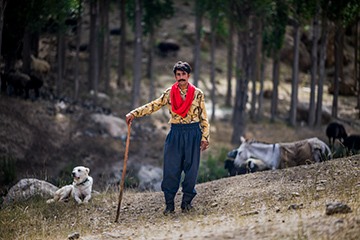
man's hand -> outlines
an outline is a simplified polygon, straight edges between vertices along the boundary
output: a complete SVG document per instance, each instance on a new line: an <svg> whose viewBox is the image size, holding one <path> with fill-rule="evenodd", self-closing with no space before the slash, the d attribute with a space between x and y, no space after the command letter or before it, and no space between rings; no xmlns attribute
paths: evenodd
<svg viewBox="0 0 360 240"><path fill-rule="evenodd" d="M128 113L126 116L126 121L127 125L131 124L132 122L135 118L135 117L132 113Z"/></svg>
<svg viewBox="0 0 360 240"><path fill-rule="evenodd" d="M205 141L201 141L201 146L199 147L203 150L200 151L203 151L209 148L209 143Z"/></svg>

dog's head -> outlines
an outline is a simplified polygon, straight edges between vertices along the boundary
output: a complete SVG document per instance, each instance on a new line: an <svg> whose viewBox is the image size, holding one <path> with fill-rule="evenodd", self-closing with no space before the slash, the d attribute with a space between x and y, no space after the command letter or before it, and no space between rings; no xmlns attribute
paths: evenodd
<svg viewBox="0 0 360 240"><path fill-rule="evenodd" d="M90 171L90 169L82 166L77 166L79 167L75 167L72 172L72 176L75 182L77 183L81 183L85 181L88 177L88 175Z"/></svg>

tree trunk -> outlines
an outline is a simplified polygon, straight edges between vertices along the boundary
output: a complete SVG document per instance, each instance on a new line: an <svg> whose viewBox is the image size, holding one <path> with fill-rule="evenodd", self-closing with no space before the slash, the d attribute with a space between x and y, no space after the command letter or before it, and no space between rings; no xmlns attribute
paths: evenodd
<svg viewBox="0 0 360 240"><path fill-rule="evenodd" d="M255 120L256 108L256 101L257 97L256 92L256 82L258 82L260 77L260 62L261 56L260 58L261 44L260 38L261 30L261 22L259 17L255 16L254 17L253 22L254 26L253 27L254 31L252 51L251 58L253 59L253 63L251 65L251 75L253 88L252 89L252 95L251 106L250 117L254 122Z"/></svg>
<svg viewBox="0 0 360 240"><path fill-rule="evenodd" d="M355 43L354 50L355 50L354 57L354 69L353 73L354 85L353 85L355 90L359 89L358 88L357 83L357 73L358 54L358 21L356 17L355 30L355 40L354 38Z"/></svg>
<svg viewBox="0 0 360 240"><path fill-rule="evenodd" d="M299 70L298 72L299 66L299 55L300 35L300 28L299 23L296 19L294 25L294 44L293 55L292 76L292 92L291 96L290 115L290 124L294 127L296 127L296 118L297 108L298 88L298 78Z"/></svg>
<svg viewBox="0 0 360 240"><path fill-rule="evenodd" d="M195 1L195 38L194 57L194 69L193 80L194 86L198 86L199 77L200 73L200 52L201 32L201 28L203 11L199 5L199 1Z"/></svg>
<svg viewBox="0 0 360 240"><path fill-rule="evenodd" d="M238 40L237 44L236 55L236 75L235 73L236 81L236 87L235 98L233 116L232 120L233 126L233 132L231 142L232 144L237 145L240 143L241 129L241 127L239 123L240 121L240 114L241 96L242 80L244 76L243 77L242 70L242 46L241 44L242 38L240 29L238 29L237 36L237 40Z"/></svg>
<svg viewBox="0 0 360 240"><path fill-rule="evenodd" d="M260 122L262 118L262 111L263 93L264 84L265 66L266 62L265 61L265 54L262 50L261 66L261 70L260 85L260 90L258 98L258 107L257 118L257 122Z"/></svg>
<svg viewBox="0 0 360 240"><path fill-rule="evenodd" d="M23 73L30 74L31 70L31 35L30 26L28 25L25 29L24 37L23 41L22 58L23 62L22 71Z"/></svg>
<svg viewBox="0 0 360 240"><path fill-rule="evenodd" d="M121 31L120 41L119 56L119 60L118 75L117 86L120 87L122 83L122 76L125 72L125 62L126 48L125 50L126 44L126 12L125 10L126 0L121 0L120 3L120 7Z"/></svg>
<svg viewBox="0 0 360 240"><path fill-rule="evenodd" d="M250 64L248 60L250 55L249 48L249 30L241 32L242 40L241 42L242 44L241 48L242 52L242 70L239 70L246 75L239 77L239 86L237 86L236 107L234 110L234 116L236 114L236 118L234 118L234 129L232 139L233 144L240 144L240 136L245 136L246 122L246 105L248 98L248 86L250 78Z"/></svg>
<svg viewBox="0 0 360 240"><path fill-rule="evenodd" d="M278 107L278 93L279 77L280 63L279 56L279 52L274 52L273 55L273 89L272 93L271 110L271 115L270 122L274 122L275 121L275 117L277 113Z"/></svg>
<svg viewBox="0 0 360 240"><path fill-rule="evenodd" d="M105 0L104 6L105 8L106 17L105 18L104 26L105 50L105 89L105 93L109 94L110 84L110 48L111 40L110 42L109 23L109 16L110 0Z"/></svg>
<svg viewBox="0 0 360 240"><path fill-rule="evenodd" d="M63 79L64 78L66 79L67 70L66 65L67 67L66 60L66 49L67 51L66 44L66 40L67 40L64 33L63 34L63 36L61 39L62 48L61 46L62 52L61 51L62 57L61 56L62 61L62 65L61 63L62 69L63 74L62 72Z"/></svg>
<svg viewBox="0 0 360 240"><path fill-rule="evenodd" d="M63 44L62 44L64 36L63 35L61 31L61 26L58 31L57 40L57 60L58 64L57 75L57 96L58 100L61 96L62 90L63 67L62 65L63 63L63 58L62 60L63 54Z"/></svg>
<svg viewBox="0 0 360 240"><path fill-rule="evenodd" d="M103 69L104 63L105 57L104 59L105 41L105 25L107 20L106 19L108 15L108 12L106 8L106 4L107 0L101 0L103 1L99 1L99 19L98 38L98 64L99 86L103 75Z"/></svg>
<svg viewBox="0 0 360 240"><path fill-rule="evenodd" d="M316 85L317 69L317 58L318 28L318 13L316 13L313 20L313 32L312 47L312 51L311 55L312 59L311 76L311 80L310 87L311 91L310 92L310 99L309 112L308 125L309 127L313 127L315 123L315 94L316 88L315 90Z"/></svg>
<svg viewBox="0 0 360 240"><path fill-rule="evenodd" d="M0 56L2 56L1 48L2 46L2 38L3 30L4 16L4 12L6 5L4 2L4 0L0 0ZM6 88L7 86L5 82L5 79L2 79L0 74L1 84L1 91L4 92L6 91Z"/></svg>
<svg viewBox="0 0 360 240"><path fill-rule="evenodd" d="M76 104L78 100L79 90L79 54L80 50L82 23L81 10L82 0L79 0L79 5L77 14L78 14L76 33L76 49L75 68L75 84L74 97L74 101Z"/></svg>
<svg viewBox="0 0 360 240"><path fill-rule="evenodd" d="M97 21L96 10L97 6L96 1L98 0L90 0L90 34L89 38L90 38L89 42L90 48L89 53L89 57L88 78L88 90L94 89L93 82L94 84L95 68L98 68L95 64L95 58L96 52L95 54L95 49L97 49L97 40L96 21Z"/></svg>
<svg viewBox="0 0 360 240"><path fill-rule="evenodd" d="M153 29L150 33L149 40L149 53L148 60L149 58L148 65L148 76L150 80L150 87L149 96L149 100L152 101L154 97L154 57L155 53L154 48L154 31Z"/></svg>
<svg viewBox="0 0 360 240"><path fill-rule="evenodd" d="M357 77L358 87L357 89L358 93L357 97L359 112L359 120L360 118L360 62L359 64L357 60L356 63L357 65L358 63L358 68L359 66L357 73L358 73ZM358 34L359 36L359 20L357 18L356 26L356 30L357 42L358 44L359 39ZM356 64L355 67L357 68Z"/></svg>
<svg viewBox="0 0 360 240"><path fill-rule="evenodd" d="M225 106L230 107L232 106L231 102L232 96L232 86L231 82L232 80L233 56L233 38L234 22L232 18L230 19L229 28L229 35L228 44L228 48L227 71L227 92L225 98Z"/></svg>
<svg viewBox="0 0 360 240"><path fill-rule="evenodd" d="M136 0L135 24L135 47L134 68L134 72L133 89L132 96L131 109L134 109L135 107L139 107L141 103L140 87L141 81L141 70L142 66L141 62L142 52L142 29L141 22L142 18L141 5L141 0Z"/></svg>
<svg viewBox="0 0 360 240"><path fill-rule="evenodd" d="M326 16L326 13L323 13L322 21L322 28L321 47L320 51L319 68L318 90L317 98L316 115L316 127L320 127L322 123L322 107L323 87L325 75L325 71L326 51L328 39L328 24Z"/></svg>
<svg viewBox="0 0 360 240"><path fill-rule="evenodd" d="M335 38L334 43L334 49L335 63L335 67L334 86L333 98L332 109L332 118L335 119L337 118L338 104L339 83L340 65L340 49L339 47L341 35L341 27L339 22L338 24L336 24L337 27L334 38Z"/></svg>
<svg viewBox="0 0 360 240"><path fill-rule="evenodd" d="M212 99L212 108L211 121L214 122L215 120L215 111L216 99L215 92L216 88L215 81L215 47L216 49L215 42L215 36L216 20L214 16L212 16L211 19L211 48L210 53L211 61L210 65L212 89L211 97Z"/></svg>
<svg viewBox="0 0 360 240"><path fill-rule="evenodd" d="M38 58L39 56L39 40L40 42L39 32L40 31L36 30L35 31L31 33L31 54L35 55L34 56Z"/></svg>
<svg viewBox="0 0 360 240"><path fill-rule="evenodd" d="M98 34L99 24L98 17L99 13L98 0L91 0L90 3L90 15L91 23L90 36L91 34L90 45L91 49L90 50L90 56L89 60L90 60L89 66L90 66L89 72L93 73L91 74L93 75L89 77L89 86L93 85L92 86L94 92L93 99L93 103L94 107L97 106L98 83L99 74L99 70L98 41Z"/></svg>

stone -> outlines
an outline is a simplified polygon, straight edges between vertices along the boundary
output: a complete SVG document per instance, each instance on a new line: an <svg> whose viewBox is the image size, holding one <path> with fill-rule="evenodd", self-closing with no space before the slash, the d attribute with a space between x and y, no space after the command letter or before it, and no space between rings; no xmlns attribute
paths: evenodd
<svg viewBox="0 0 360 240"><path fill-rule="evenodd" d="M348 213L352 211L350 207L345 204L338 202L330 202L326 204L326 213L327 215L331 215L339 213Z"/></svg>

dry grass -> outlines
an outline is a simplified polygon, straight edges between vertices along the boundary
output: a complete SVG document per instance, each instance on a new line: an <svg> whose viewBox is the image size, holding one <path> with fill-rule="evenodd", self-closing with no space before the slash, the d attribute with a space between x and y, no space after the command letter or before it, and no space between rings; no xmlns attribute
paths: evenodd
<svg viewBox="0 0 360 240"><path fill-rule="evenodd" d="M177 206L175 215L168 217L163 216L163 196L161 192L138 193L131 191L125 191L119 222L114 222L116 214L118 197L118 192L104 192L94 197L88 205L78 205L73 201L65 203L46 204L44 199L34 199L28 202L14 205L0 210L0 239L64 239L73 232L79 232L83 239L230 239L360 239L360 210L359 206L360 194L359 164L360 156L356 155L348 158L334 160L323 163L280 170L262 172L222 179L197 185L198 196L193 201L198 211L189 214L181 213ZM350 206L353 212L346 214L338 214L329 216L325 214L326 202L338 201ZM299 209L289 209L289 205L299 205ZM178 206L182 195L178 194L176 200Z"/></svg>

